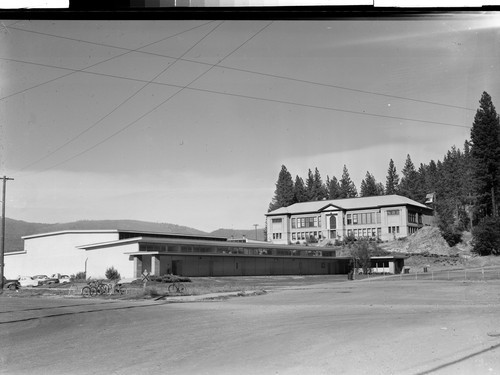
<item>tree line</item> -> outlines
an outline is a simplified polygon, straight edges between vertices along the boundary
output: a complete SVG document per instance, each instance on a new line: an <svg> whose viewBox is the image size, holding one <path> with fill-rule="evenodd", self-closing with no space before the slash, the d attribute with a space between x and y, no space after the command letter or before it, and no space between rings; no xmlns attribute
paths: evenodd
<svg viewBox="0 0 500 375"><path fill-rule="evenodd" d="M309 169L305 180L298 175L294 178L283 164L276 183L276 189L269 206L269 212L296 203L323 200L398 194L425 204L427 195L432 193L436 222L443 236L451 246L461 241L463 231L472 231L474 251L481 255L500 254L500 225L498 203L500 184L500 120L489 94L483 91L471 130L470 139L465 141L462 149L453 146L447 151L442 160L430 160L427 164L422 163L416 168L408 154L400 176L392 159L389 160L385 184L376 180L372 173L367 171L365 177L361 182L359 193L349 174L348 168L344 164L341 179L327 175L324 182L318 168Z"/></svg>

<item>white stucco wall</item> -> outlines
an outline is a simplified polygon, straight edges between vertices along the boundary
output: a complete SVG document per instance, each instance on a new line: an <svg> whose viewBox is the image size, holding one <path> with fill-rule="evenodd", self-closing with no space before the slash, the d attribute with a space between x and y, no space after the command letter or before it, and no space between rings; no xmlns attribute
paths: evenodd
<svg viewBox="0 0 500 375"><path fill-rule="evenodd" d="M134 263L126 253L139 251L139 247L138 243L127 243L129 244L117 245L110 247L104 247L93 249L83 251L87 260L87 278L101 279L105 277L105 273L108 268L113 267L119 272L122 279L129 279L134 278Z"/></svg>
<svg viewBox="0 0 500 375"><path fill-rule="evenodd" d="M6 254L4 271L6 278L15 278L22 275L27 275L32 276L38 274L50 275L56 273L72 275L85 270L85 265L86 255L84 250L75 248L81 245L118 240L118 232L71 232L65 233L63 232L50 235L40 236L25 239L24 243L25 249L25 253Z"/></svg>

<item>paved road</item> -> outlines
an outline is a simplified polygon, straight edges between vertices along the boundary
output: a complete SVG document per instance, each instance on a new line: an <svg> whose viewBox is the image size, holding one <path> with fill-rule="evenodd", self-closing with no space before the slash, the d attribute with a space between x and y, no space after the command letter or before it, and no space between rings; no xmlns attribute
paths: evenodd
<svg viewBox="0 0 500 375"><path fill-rule="evenodd" d="M10 374L239 374L500 374L500 283L465 283L413 281L335 283L284 289L259 296L230 298L219 301L174 303L170 301L124 302L102 302L78 299L0 298L0 374Z"/></svg>

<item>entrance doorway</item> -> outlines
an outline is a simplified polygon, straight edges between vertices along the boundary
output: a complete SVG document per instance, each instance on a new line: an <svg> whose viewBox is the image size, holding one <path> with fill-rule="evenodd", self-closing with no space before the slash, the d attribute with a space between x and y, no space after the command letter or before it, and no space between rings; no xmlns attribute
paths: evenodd
<svg viewBox="0 0 500 375"><path fill-rule="evenodd" d="M182 261L180 260L173 260L172 263L172 274L175 275L182 275Z"/></svg>

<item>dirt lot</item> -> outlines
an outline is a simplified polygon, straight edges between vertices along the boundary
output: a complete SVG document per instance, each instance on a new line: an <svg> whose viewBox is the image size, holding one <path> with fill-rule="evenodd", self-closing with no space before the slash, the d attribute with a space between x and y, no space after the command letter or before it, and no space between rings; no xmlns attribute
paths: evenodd
<svg viewBox="0 0 500 375"><path fill-rule="evenodd" d="M122 374L157 373L180 374L381 374L500 374L500 281L435 281L404 279L392 276L352 281L327 277L281 277L208 279L203 282L253 288L265 288L267 293L250 297L237 297L207 302L173 303L169 301L66 298L16 298L20 293L0 296L0 333L0 374Z"/></svg>

